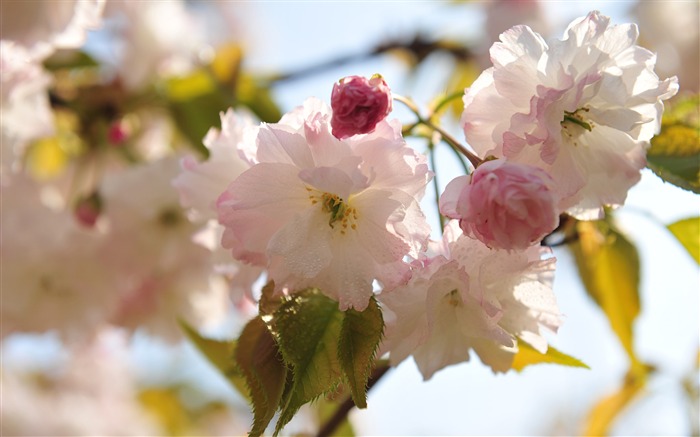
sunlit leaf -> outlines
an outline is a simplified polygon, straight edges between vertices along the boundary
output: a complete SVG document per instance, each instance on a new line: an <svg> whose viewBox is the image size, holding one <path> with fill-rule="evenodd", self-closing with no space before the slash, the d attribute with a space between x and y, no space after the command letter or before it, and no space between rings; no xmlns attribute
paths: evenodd
<svg viewBox="0 0 700 437"><path fill-rule="evenodd" d="M587 365L578 359L561 352L549 345L547 352L543 354L538 351L528 344L519 340L518 343L518 351L513 358L512 369L519 372L529 365L546 363L553 364L590 369Z"/></svg>
<svg viewBox="0 0 700 437"><path fill-rule="evenodd" d="M230 43L218 47L215 56L210 65L210 67L216 79L222 84L228 87L233 87L236 81L236 78L239 73L240 66L243 56L243 51L240 45L235 43Z"/></svg>
<svg viewBox="0 0 700 437"><path fill-rule="evenodd" d="M700 194L700 97L696 95L681 99L670 107L663 116L661 132L650 141L652 145L647 154L648 166L663 179L673 184Z"/></svg>
<svg viewBox="0 0 700 437"><path fill-rule="evenodd" d="M475 62L471 61L465 62L457 62L448 81L447 89L460 91L460 95L464 95L464 89L470 86L479 75L481 70ZM464 103L462 98L452 99L449 106L451 114L458 119L460 118L464 109Z"/></svg>
<svg viewBox="0 0 700 437"><path fill-rule="evenodd" d="M345 312L345 316L342 323L338 348L338 357L345 376L351 390L352 398L358 408L366 408L366 388L374 360L375 354L383 333L384 324L381 311L375 299L372 298L367 308L361 312L351 309Z"/></svg>
<svg viewBox="0 0 700 437"><path fill-rule="evenodd" d="M603 436L608 434L609 429L613 422L619 415L643 390L647 382L648 376L652 368L639 363L632 366L625 377L622 387L614 393L605 397L594 406L589 414L583 435L594 436Z"/></svg>
<svg viewBox="0 0 700 437"><path fill-rule="evenodd" d="M225 111L235 103L233 92L226 92L219 88L214 77L203 69L199 69L190 75L185 77L168 79L166 88L169 108L178 128L187 138L193 147L204 156L208 156L208 150L202 145L202 140L210 128L219 125L220 121L219 113Z"/></svg>
<svg viewBox="0 0 700 437"><path fill-rule="evenodd" d="M237 101L248 108L263 122L274 123L279 121L282 115L280 110L273 98L270 89L253 76L246 74L241 74L237 81L236 95Z"/></svg>
<svg viewBox="0 0 700 437"><path fill-rule="evenodd" d="M288 369L283 360L273 336L262 318L256 317L248 323L239 337L235 355L236 361L246 381L252 402L254 417L252 429L249 434L253 436L262 435L275 413L281 400L286 384Z"/></svg>
<svg viewBox="0 0 700 437"><path fill-rule="evenodd" d="M71 69L97 67L99 64L95 59L85 52L76 50L77 51L59 51L44 61L44 65L46 69L53 71L64 69Z"/></svg>
<svg viewBox="0 0 700 437"><path fill-rule="evenodd" d="M208 361L218 369L234 387L238 392L247 397L248 392L245 380L237 368L234 358L236 347L236 341L232 340L226 341L211 339L203 337L194 329L181 319L179 324L189 339L200 352L206 357Z"/></svg>
<svg viewBox="0 0 700 437"><path fill-rule="evenodd" d="M284 301L283 298L274 294L275 284L274 286L274 281L269 281L262 289L262 291L258 306L259 306L259 313L264 316L265 315L270 315L277 311Z"/></svg>
<svg viewBox="0 0 700 437"><path fill-rule="evenodd" d="M85 149L84 143L78 133L80 126L80 119L72 111L55 111L55 132L53 136L40 139L31 144L27 151L26 160L27 169L33 176L39 179L49 179L62 173L71 159L83 153Z"/></svg>
<svg viewBox="0 0 700 437"><path fill-rule="evenodd" d="M636 247L629 241L607 221L586 222L582 221L577 223L578 240L570 245L576 260L579 274L588 293L603 311L630 358L634 362L638 361L633 349L633 323L640 310L639 291L638 291L640 271L639 256Z"/></svg>
<svg viewBox="0 0 700 437"><path fill-rule="evenodd" d="M341 368L338 359L338 340L343 314L338 308L337 303L314 290L310 290L294 296L280 307L273 320L273 324L285 362L291 366L293 373L292 384L283 401L282 411L275 430L276 435L287 424L302 405L333 389L341 381Z"/></svg>
<svg viewBox="0 0 700 437"><path fill-rule="evenodd" d="M683 219L667 226L670 231L678 240L689 253L694 258L696 262L700 264L700 217L693 217L691 218Z"/></svg>
<svg viewBox="0 0 700 437"><path fill-rule="evenodd" d="M173 436L188 435L191 427L191 421L187 410L175 390L168 388L150 388L140 392L138 397L141 404L148 413L150 413L169 435Z"/></svg>

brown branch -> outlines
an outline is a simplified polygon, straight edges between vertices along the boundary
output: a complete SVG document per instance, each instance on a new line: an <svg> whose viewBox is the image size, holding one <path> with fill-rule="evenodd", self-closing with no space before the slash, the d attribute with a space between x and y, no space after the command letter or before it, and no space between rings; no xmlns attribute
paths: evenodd
<svg viewBox="0 0 700 437"><path fill-rule="evenodd" d="M350 411L355 405L350 395L339 407L327 422L322 427L317 434L317 437L330 437L335 431L347 418L347 416ZM368 382L367 388L367 392L385 375L390 368L388 365L381 367L375 368Z"/></svg>

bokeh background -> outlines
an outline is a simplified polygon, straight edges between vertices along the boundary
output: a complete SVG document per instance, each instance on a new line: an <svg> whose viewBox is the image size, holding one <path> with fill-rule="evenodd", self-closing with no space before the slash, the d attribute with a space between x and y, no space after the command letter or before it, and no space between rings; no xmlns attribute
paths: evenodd
<svg viewBox="0 0 700 437"><path fill-rule="evenodd" d="M500 32L516 24L526 24L547 37L559 37L571 20L597 8L615 23L639 22L640 44L658 53L657 71L660 77L679 75L682 92L698 92L700 77L698 65L700 18L697 1L585 2L562 1L342 2L223 2L191 1L182 3L188 23L165 8L140 13L151 33L134 42L118 38L116 30L132 19L122 11L139 3L111 5L107 0L102 28L89 33L85 51L131 81L133 87L166 70L168 75L187 74L193 53L203 60L227 43L241 49L241 70L253 77L275 77L268 94L284 113L312 95L328 101L333 83L343 76L382 74L394 93L412 97L424 109L439 94L460 90L489 65L488 49ZM588 429L591 411L602 399L620 390L630 363L604 314L585 293L569 250L557 247L554 252L558 260L555 292L566 322L549 343L588 364L590 370L549 365L530 366L521 373L494 375L474 357L471 362L444 369L425 382L410 359L386 375L370 392L367 411L353 410L349 415L356 435L578 435ZM113 381L128 381L137 395L136 407L148 410L156 424L152 431L124 428L124 434L244 435L251 419L246 403L188 341L167 342L136 329L133 335L110 331L81 353L68 352L56 333L9 335L2 341L2 421L41 420L41 414L75 415L76 420L101 420L108 409L94 399L128 399L131 393L114 395ZM640 359L656 368L645 387L616 416L608 432L613 435L689 435L698 432L699 266L663 226L700 213L700 197L666 183L645 169L641 183L630 191L627 204L616 213L619 228L638 246L641 260L641 312L634 325L634 345ZM83 371L102 381L88 390L93 395L91 407L54 391L43 400L21 388L22 374L45 380L70 368L75 382ZM246 320L233 311L222 321L202 326L204 334L218 338L234 338ZM442 187L461 171L447 147L438 148L438 176ZM315 412L305 409L287 429L290 434L313 434L318 427ZM439 223L432 190L427 190L424 206L434 228ZM463 139L456 115L445 114L444 125L458 138ZM412 115L395 103L395 116L409 123ZM3 1L3 24L10 13ZM420 151L426 146L417 140L412 142ZM65 407L51 407L62 401Z"/></svg>

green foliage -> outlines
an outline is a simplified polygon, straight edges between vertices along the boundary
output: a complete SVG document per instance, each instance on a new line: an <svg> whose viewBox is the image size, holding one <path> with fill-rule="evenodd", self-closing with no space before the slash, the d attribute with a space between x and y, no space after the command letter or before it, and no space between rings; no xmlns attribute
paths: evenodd
<svg viewBox="0 0 700 437"><path fill-rule="evenodd" d="M276 435L287 424L302 405L333 389L341 380L341 368L338 359L338 340L343 319L343 313L339 311L337 303L322 295L315 290L308 290L291 298L280 307L273 318L272 325L275 330L284 361L291 367L293 374L291 387L286 392L281 405L282 411L275 430Z"/></svg>
<svg viewBox="0 0 700 437"><path fill-rule="evenodd" d="M212 364L220 371L239 393L247 396L247 387L243 377L236 367L233 359L236 349L236 341L232 340L224 341L211 339L203 337L194 329L181 319L179 323L188 338L194 345L207 359Z"/></svg>
<svg viewBox="0 0 700 437"><path fill-rule="evenodd" d="M355 405L360 408L366 408L366 388L370 375L377 348L383 333L383 320L381 310L373 296L366 310L359 312L351 309L346 312L341 328L338 349L338 357L350 388Z"/></svg>
<svg viewBox="0 0 700 437"><path fill-rule="evenodd" d="M169 79L166 84L166 95L171 113L179 129L185 136L196 150L204 156L208 156L208 150L202 145L202 140L210 128L219 124L219 113L233 106L235 102L233 92L227 93L218 87L215 78L204 69L199 69L188 76Z"/></svg>
<svg viewBox="0 0 700 437"><path fill-rule="evenodd" d="M648 166L661 178L677 186L700 194L700 115L699 110L700 98L698 94L680 99L663 115L661 133L651 140L652 146L647 154Z"/></svg>
<svg viewBox="0 0 700 437"><path fill-rule="evenodd" d="M585 363L550 346L544 355L525 342L518 340L518 352L515 354L512 365L512 369L521 372L526 367L530 365L547 363L575 367L590 369Z"/></svg>
<svg viewBox="0 0 700 437"><path fill-rule="evenodd" d="M250 434L255 436L263 433L278 410L280 414L275 430L277 435L303 405L325 395L325 402L333 403L332 399L345 391L338 388L348 387L354 401L359 408L366 408L366 391L376 352L384 327L381 311L375 299L371 299L367 309L361 312L353 310L340 311L336 302L323 295L317 289L308 289L286 298L273 297L274 285L271 281L264 287L259 316L249 322L239 337L233 356L240 376L245 382L254 413L253 425ZM231 354L224 353L221 342L202 338L190 328L183 324L185 330L205 356L224 373L234 365Z"/></svg>
<svg viewBox="0 0 700 437"><path fill-rule="evenodd" d="M633 323L640 310L640 303L638 290L640 273L639 256L636 247L617 230L610 221L582 222L575 224L579 239L570 246L575 258L579 274L588 293L606 315L614 332L616 333L632 362L638 361L633 348Z"/></svg>
<svg viewBox="0 0 700 437"><path fill-rule="evenodd" d="M262 435L273 417L282 398L287 379L288 369L283 360L274 337L261 317L256 317L247 324L240 336L235 354L236 362L246 380L252 402L254 415L253 425L249 435L254 436Z"/></svg>
<svg viewBox="0 0 700 437"><path fill-rule="evenodd" d="M667 226L670 231L690 254L696 262L700 264L700 217L693 217L691 218L683 219Z"/></svg>

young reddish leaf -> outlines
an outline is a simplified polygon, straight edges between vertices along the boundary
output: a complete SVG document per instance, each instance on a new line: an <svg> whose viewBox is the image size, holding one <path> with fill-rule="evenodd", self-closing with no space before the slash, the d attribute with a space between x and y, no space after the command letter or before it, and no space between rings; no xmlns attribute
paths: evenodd
<svg viewBox="0 0 700 437"><path fill-rule="evenodd" d="M691 218L683 219L667 226L670 231L690 254L696 262L700 264L700 217L693 217Z"/></svg>
<svg viewBox="0 0 700 437"><path fill-rule="evenodd" d="M605 313L612 327L633 363L638 361L633 349L633 323L640 310L638 287L639 283L640 269L639 257L636 247L619 232L608 221L586 222L577 222L578 240L570 246L575 257L579 273L588 293Z"/></svg>
<svg viewBox="0 0 700 437"><path fill-rule="evenodd" d="M235 355L236 361L246 381L249 390L254 412L254 419L252 428L249 434L253 436L262 435L274 415L281 400L285 387L288 369L283 360L275 340L261 317L257 317L248 323L239 337Z"/></svg>
<svg viewBox="0 0 700 437"><path fill-rule="evenodd" d="M208 361L218 369L234 387L238 392L247 397L248 392L245 380L242 375L238 370L234 358L236 347L236 340L223 341L211 339L203 337L183 320L179 321L181 327L189 339L200 352L206 357Z"/></svg>
<svg viewBox="0 0 700 437"><path fill-rule="evenodd" d="M512 365L512 369L520 372L528 365L548 363L553 364L590 369L586 364L575 358L559 351L553 347L549 346L547 351L544 355L524 342L518 339L518 352L515 354Z"/></svg>
<svg viewBox="0 0 700 437"><path fill-rule="evenodd" d="M376 352L383 333L384 324L382 314L376 300L372 297L367 308L362 313L351 309L346 312L341 326L338 348L338 358L351 391L353 401L358 408L366 408L366 387Z"/></svg>
<svg viewBox="0 0 700 437"><path fill-rule="evenodd" d="M314 290L310 290L293 297L282 305L273 317L273 324L285 362L290 365L293 373L292 384L282 403L282 411L275 430L276 435L287 424L302 405L333 389L341 381L341 371L337 356L338 339L343 313L339 311L337 303Z"/></svg>

